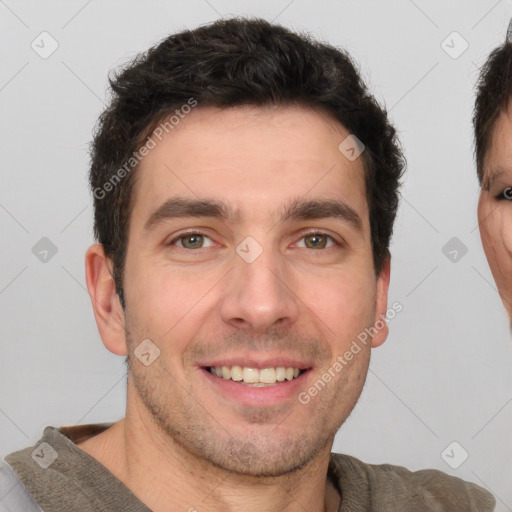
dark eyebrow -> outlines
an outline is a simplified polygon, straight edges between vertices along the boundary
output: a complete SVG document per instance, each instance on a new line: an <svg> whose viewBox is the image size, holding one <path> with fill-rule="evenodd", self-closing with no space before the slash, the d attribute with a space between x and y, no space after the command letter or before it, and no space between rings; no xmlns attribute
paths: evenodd
<svg viewBox="0 0 512 512"><path fill-rule="evenodd" d="M492 169L487 170L484 174L484 178L482 184L482 189L489 191L494 182L506 173L505 169L499 166Z"/></svg>
<svg viewBox="0 0 512 512"><path fill-rule="evenodd" d="M219 219L223 221L236 222L240 220L240 212L231 205L211 199L169 198L151 214L144 224L144 231L150 231L165 220L184 217L210 217ZM299 198L290 202L283 210L280 221L293 220L310 220L326 218L335 218L347 221L360 231L362 227L362 222L360 216L353 208L341 201L329 199L306 200Z"/></svg>
<svg viewBox="0 0 512 512"><path fill-rule="evenodd" d="M210 199L171 198L166 201L151 214L144 224L144 231L150 231L165 220L174 218L189 217L208 217L217 218L225 221L229 220L235 222L239 216L237 212L229 206L223 203Z"/></svg>
<svg viewBox="0 0 512 512"><path fill-rule="evenodd" d="M282 220L294 219L299 220L310 220L326 218L335 218L346 221L359 230L362 230L362 220L358 213L351 207L342 201L330 199L305 200L300 198L291 202L284 210Z"/></svg>

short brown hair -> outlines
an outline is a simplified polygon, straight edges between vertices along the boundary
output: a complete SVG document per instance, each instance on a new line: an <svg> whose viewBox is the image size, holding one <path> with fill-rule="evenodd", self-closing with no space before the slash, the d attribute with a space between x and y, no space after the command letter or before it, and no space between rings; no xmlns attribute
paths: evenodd
<svg viewBox="0 0 512 512"><path fill-rule="evenodd" d="M496 123L500 114L506 110L512 96L512 43L506 41L503 45L493 50L481 70L477 86L477 93L473 121L475 136L475 154L478 178L481 185L484 179L484 168L485 158L490 147Z"/></svg>

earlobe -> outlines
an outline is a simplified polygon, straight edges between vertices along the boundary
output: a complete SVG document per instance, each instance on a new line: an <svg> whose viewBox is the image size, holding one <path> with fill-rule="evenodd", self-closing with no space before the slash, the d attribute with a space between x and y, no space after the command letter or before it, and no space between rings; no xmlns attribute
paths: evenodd
<svg viewBox="0 0 512 512"><path fill-rule="evenodd" d="M389 331L386 319L388 297L388 293L390 278L390 266L391 260L389 255L388 255L384 264L382 270L377 279L376 300L374 327L377 332L372 340L372 348L376 348L381 345L386 341Z"/></svg>
<svg viewBox="0 0 512 512"><path fill-rule="evenodd" d="M105 347L114 354L125 356L127 353L125 335L125 316L116 291L111 262L105 255L103 245L94 243L87 251L85 259L86 275L87 286L99 332Z"/></svg>

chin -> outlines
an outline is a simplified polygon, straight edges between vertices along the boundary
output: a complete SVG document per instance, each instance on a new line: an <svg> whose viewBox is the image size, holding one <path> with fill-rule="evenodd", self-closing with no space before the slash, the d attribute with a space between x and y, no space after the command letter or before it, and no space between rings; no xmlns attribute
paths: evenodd
<svg viewBox="0 0 512 512"><path fill-rule="evenodd" d="M212 463L225 471L247 477L278 477L299 471L310 463L325 446L326 442L320 443L317 439L316 443L310 439L302 439L294 441L286 440L278 446L274 442L271 447L266 443L254 443L250 441L245 442L237 439L231 439L222 451L215 450L215 453L204 453L203 456Z"/></svg>

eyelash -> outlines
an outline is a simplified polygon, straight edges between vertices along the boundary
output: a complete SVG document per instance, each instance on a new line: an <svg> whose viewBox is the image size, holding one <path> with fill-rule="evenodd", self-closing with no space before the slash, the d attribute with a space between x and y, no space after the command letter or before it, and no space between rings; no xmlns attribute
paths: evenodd
<svg viewBox="0 0 512 512"><path fill-rule="evenodd" d="M191 231L189 232L181 233L177 236L170 240L166 245L169 246L173 246L178 240L194 235L198 235L210 238L208 235L200 231ZM301 236L299 240L301 240L309 236L317 235L321 235L332 241L337 246L343 245L339 242L332 236L327 233L320 231L312 231L306 233ZM195 249L191 249L181 248L185 250L192 251ZM330 248L331 247L327 247L323 250Z"/></svg>

